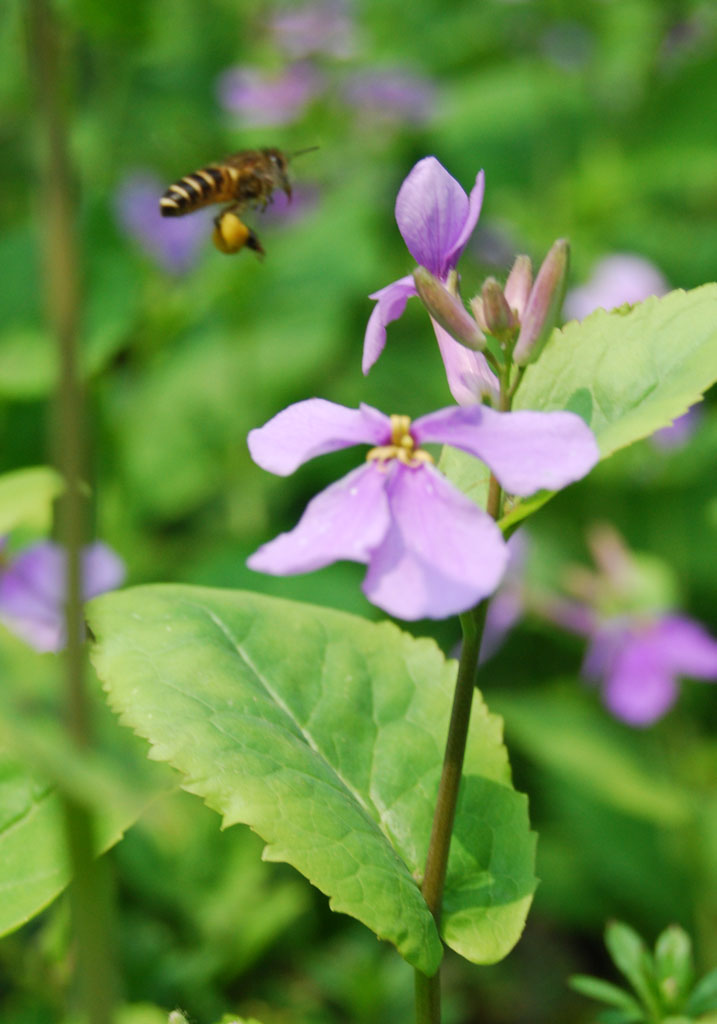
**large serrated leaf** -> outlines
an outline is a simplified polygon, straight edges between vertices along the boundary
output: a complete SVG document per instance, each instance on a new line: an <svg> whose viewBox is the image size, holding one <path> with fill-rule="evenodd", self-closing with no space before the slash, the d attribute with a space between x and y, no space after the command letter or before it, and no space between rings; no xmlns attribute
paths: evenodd
<svg viewBox="0 0 717 1024"><path fill-rule="evenodd" d="M267 842L265 857L290 862L331 898L332 909L352 915L397 947L406 960L429 975L437 969L442 953L436 926L416 883L425 862L455 676L455 663L447 661L432 641L412 638L390 623L375 624L346 614L252 594L184 586L149 586L106 595L88 605L90 623L98 642L93 659L113 706L129 726L152 743L151 757L167 761L186 775L185 785L223 815L225 824L247 823ZM476 692L462 791L457 815L445 893L443 932L446 942L474 962L495 962L507 953L521 933L535 883L532 872L534 848L524 797L512 790L500 720L489 714Z"/></svg>
<svg viewBox="0 0 717 1024"><path fill-rule="evenodd" d="M698 401L717 378L717 284L709 284L688 292L677 290L661 298L651 298L623 312L598 310L580 323L573 321L554 333L537 363L530 367L516 397L515 409L547 410L570 409L582 415L595 433L603 457L664 427Z"/></svg>
<svg viewBox="0 0 717 1024"><path fill-rule="evenodd" d="M626 310L607 313L601 308L579 323L573 320L562 329L554 331L539 360L529 368L514 401L514 409L543 411L570 410L582 416L596 435L602 458L665 427L700 399L717 378L717 284L709 284L688 292L678 290L660 299L653 297ZM441 468L456 485L482 508L486 506L489 474L484 464L466 454L446 447L441 459ZM551 496L550 491L510 504L501 522L503 529L514 525L541 507Z"/></svg>

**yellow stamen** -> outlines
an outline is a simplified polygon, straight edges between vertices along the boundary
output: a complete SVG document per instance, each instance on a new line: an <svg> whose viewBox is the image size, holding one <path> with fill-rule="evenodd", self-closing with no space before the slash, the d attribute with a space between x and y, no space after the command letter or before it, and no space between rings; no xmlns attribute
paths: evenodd
<svg viewBox="0 0 717 1024"><path fill-rule="evenodd" d="M386 463L394 459L409 467L414 468L424 464L433 464L435 459L427 452L415 447L415 442L410 432L410 417L403 415L391 414L391 444L374 447L366 455L367 461L377 461L381 463Z"/></svg>

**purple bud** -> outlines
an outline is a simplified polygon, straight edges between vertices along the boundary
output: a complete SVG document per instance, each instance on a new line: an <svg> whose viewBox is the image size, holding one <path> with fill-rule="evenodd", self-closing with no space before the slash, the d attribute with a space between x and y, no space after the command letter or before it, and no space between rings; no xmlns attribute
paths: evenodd
<svg viewBox="0 0 717 1024"><path fill-rule="evenodd" d="M512 310L517 313L518 319L522 321L532 286L532 266L530 258L526 255L518 255L508 276L504 290L505 299Z"/></svg>
<svg viewBox="0 0 717 1024"><path fill-rule="evenodd" d="M521 329L513 355L514 362L520 366L524 366L538 358L558 319L565 292L569 260L569 242L563 238L554 243L542 264L530 293L522 320Z"/></svg>
<svg viewBox="0 0 717 1024"><path fill-rule="evenodd" d="M475 321L468 313L459 299L437 278L424 267L418 267L413 275L418 294L432 318L457 341L466 347L475 351L482 351L487 343L485 337Z"/></svg>
<svg viewBox="0 0 717 1024"><path fill-rule="evenodd" d="M489 332L500 341L513 337L518 325L517 321L506 299L501 286L495 278L490 277L485 280L482 289L482 306L483 316Z"/></svg>

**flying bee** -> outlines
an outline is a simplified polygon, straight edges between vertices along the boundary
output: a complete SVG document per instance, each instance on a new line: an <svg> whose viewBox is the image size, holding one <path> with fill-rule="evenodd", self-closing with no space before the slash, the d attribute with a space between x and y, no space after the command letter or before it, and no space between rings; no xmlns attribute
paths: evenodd
<svg viewBox="0 0 717 1024"><path fill-rule="evenodd" d="M319 148L313 147L287 155L276 147L240 151L219 162L210 164L172 184L158 202L162 216L182 216L214 203L231 203L215 218L214 243L222 252L233 253L246 246L263 255L264 251L255 233L240 221L238 213L249 207L259 207L262 211L272 200L272 193L277 189L283 190L290 202L292 193L288 172L289 158Z"/></svg>

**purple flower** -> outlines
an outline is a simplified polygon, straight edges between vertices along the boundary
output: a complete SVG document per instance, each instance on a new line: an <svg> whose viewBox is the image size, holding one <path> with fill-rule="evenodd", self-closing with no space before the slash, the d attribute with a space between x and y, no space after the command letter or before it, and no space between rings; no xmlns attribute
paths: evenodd
<svg viewBox="0 0 717 1024"><path fill-rule="evenodd" d="M596 309L601 308L608 310L627 304L633 304L654 295L661 296L667 292L668 286L663 274L650 262L644 258L633 254L617 254L603 258L594 268L592 276L585 285L572 289L567 293L564 304L565 319L583 319Z"/></svg>
<svg viewBox="0 0 717 1024"><path fill-rule="evenodd" d="M419 161L404 181L397 196L395 212L399 230L411 254L418 264L446 283L475 227L480 213L484 190L484 173L480 171L469 197L435 157L429 156ZM496 393L497 382L483 355L467 349L456 341L442 328L433 324L445 367L451 393L460 405L469 405L480 401L485 394ZM370 295L377 303L368 322L365 336L362 368L365 375L381 354L385 344L387 324L399 318L403 313L407 300L418 293L413 276L408 275Z"/></svg>
<svg viewBox="0 0 717 1024"><path fill-rule="evenodd" d="M526 541L522 531L512 535L507 543L509 558L507 568L499 588L492 598L487 610L480 650L480 664L486 662L500 649L507 635L523 616L525 610L524 575L526 552Z"/></svg>
<svg viewBox="0 0 717 1024"><path fill-rule="evenodd" d="M297 526L261 547L247 562L250 568L278 576L314 571L342 558L368 564L362 590L371 602L401 619L440 618L468 610L497 587L509 557L500 530L491 518L436 471L431 456L419 447L425 442L453 445L485 461L508 492L524 496L544 487L557 488L583 476L597 462L598 450L592 433L580 418L570 413L500 413L481 406L447 408L410 422L406 416L388 416L365 404L356 410L315 398L289 406L260 429L250 431L248 442L252 458L266 470L286 476L315 456L361 443L373 445L365 463L311 500Z"/></svg>
<svg viewBox="0 0 717 1024"><path fill-rule="evenodd" d="M700 405L694 405L683 414L675 419L671 425L660 429L653 433L650 438L653 445L664 452L678 450L687 444L697 429L703 414Z"/></svg>
<svg viewBox="0 0 717 1024"><path fill-rule="evenodd" d="M354 22L349 13L348 5L340 0L324 0L293 10L287 10L274 14L270 20L269 27L277 46L292 59L302 59L314 54L324 54L343 59L353 56L356 49Z"/></svg>
<svg viewBox="0 0 717 1024"><path fill-rule="evenodd" d="M220 104L231 113L239 115L247 126L285 125L296 121L302 114L305 108L322 88L323 78L316 69L305 63L297 63L278 75L270 74L255 68L239 66L228 69L220 75L216 85Z"/></svg>
<svg viewBox="0 0 717 1024"><path fill-rule="evenodd" d="M201 246L210 234L209 224L211 217L210 211L199 211L191 216L179 218L165 218L160 215L158 202L167 185L150 173L139 171L129 175L118 188L115 209L117 220L122 230L137 241L155 260L159 265L171 273L180 274L186 272L196 261Z"/></svg>
<svg viewBox="0 0 717 1024"><path fill-rule="evenodd" d="M66 556L62 548L53 542L45 541L36 544L25 550L0 572L0 620L13 632L39 652L60 651L65 645L65 622ZM119 585L125 577L125 564L107 545L98 541L86 547L83 554L83 588L85 601Z"/></svg>
<svg viewBox="0 0 717 1024"><path fill-rule="evenodd" d="M399 121L421 124L432 116L436 105L436 87L429 79L397 69L383 70L365 70L356 72L345 81L341 92L345 102L360 111L382 120Z"/></svg>
<svg viewBox="0 0 717 1024"><path fill-rule="evenodd" d="M678 696L678 677L685 676L702 680L717 681L717 643L700 624L684 616L664 615L651 620L640 621L636 618L616 618L602 623L595 628L581 671L587 679L601 683L605 704L614 715L632 726L649 727L670 710Z"/></svg>
<svg viewBox="0 0 717 1024"><path fill-rule="evenodd" d="M663 564L646 556L633 555L612 527L602 525L591 529L587 539L599 571L575 567L565 579L570 591L580 600L542 599L542 612L546 617L570 631L588 638L589 642L581 671L587 680L601 685L604 703L613 714L632 726L647 727L659 719L672 707L678 696L678 677L685 676L706 680L717 680L717 643L699 623L670 610L669 605L673 599L673 583Z"/></svg>

